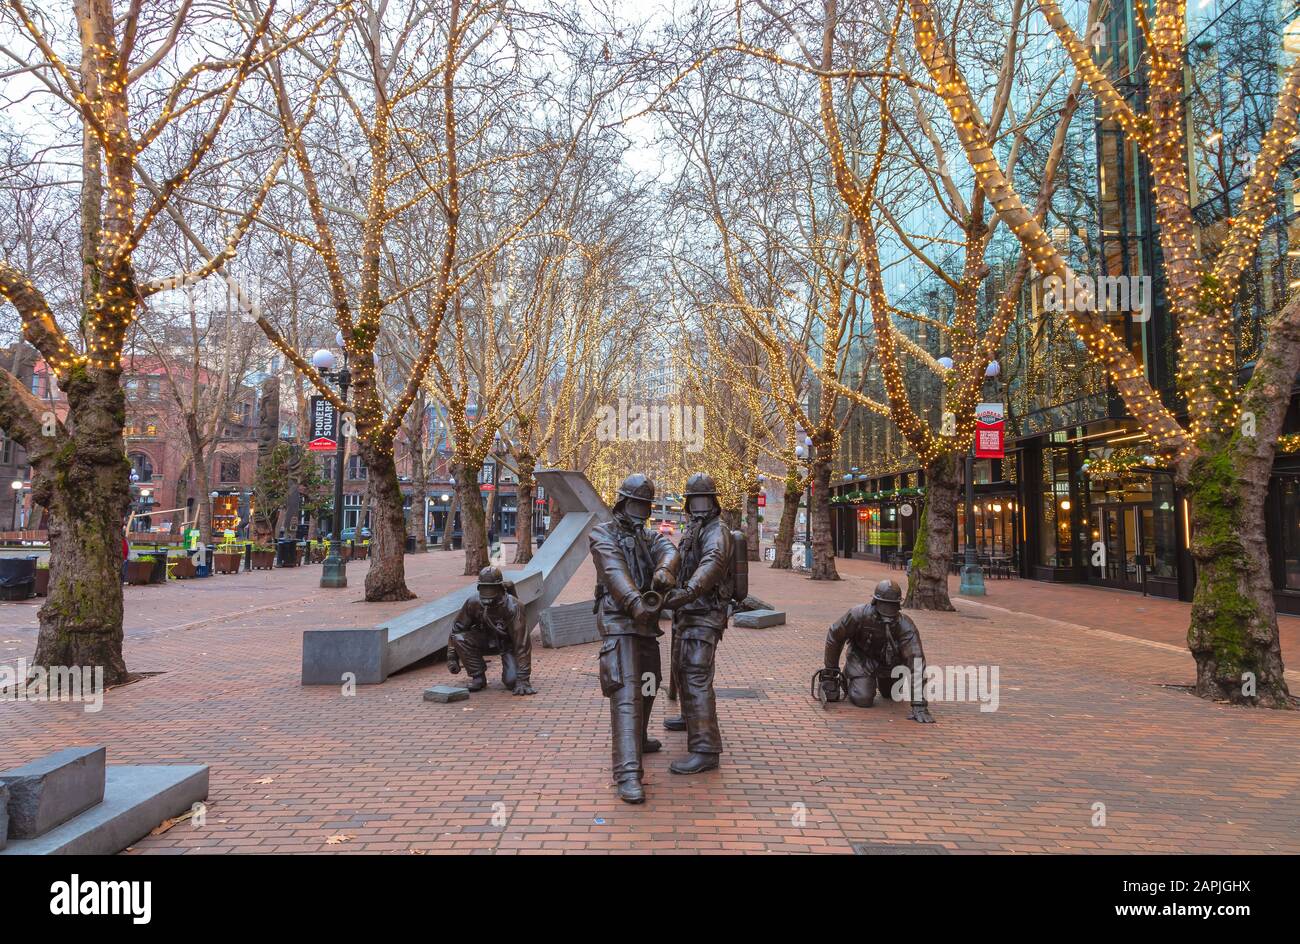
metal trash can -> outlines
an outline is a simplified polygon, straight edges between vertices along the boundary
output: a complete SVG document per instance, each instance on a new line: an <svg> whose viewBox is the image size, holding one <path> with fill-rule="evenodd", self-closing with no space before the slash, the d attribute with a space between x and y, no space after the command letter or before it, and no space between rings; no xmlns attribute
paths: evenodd
<svg viewBox="0 0 1300 944"><path fill-rule="evenodd" d="M291 539L278 539L276 543L276 565L279 567L295 567L298 565L297 554L297 542Z"/></svg>
<svg viewBox="0 0 1300 944"><path fill-rule="evenodd" d="M35 565L38 557L34 556L0 558L0 600L25 600L34 596L35 576Z"/></svg>

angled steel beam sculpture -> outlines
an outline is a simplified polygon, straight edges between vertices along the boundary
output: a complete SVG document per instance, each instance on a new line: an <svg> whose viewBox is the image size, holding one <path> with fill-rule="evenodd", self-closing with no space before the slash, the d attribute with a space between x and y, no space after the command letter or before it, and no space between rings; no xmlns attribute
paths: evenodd
<svg viewBox="0 0 1300 944"><path fill-rule="evenodd" d="M306 630L303 635L302 684L340 685L350 680L362 685L383 682L389 675L446 647L455 617L465 600L477 593L475 584L471 583L371 628ZM504 575L514 582L519 599L525 604L529 629L539 623L541 612L552 604L589 553L587 536L593 526L610 518L612 514L581 471L547 469L536 472L536 478L563 516L525 567Z"/></svg>

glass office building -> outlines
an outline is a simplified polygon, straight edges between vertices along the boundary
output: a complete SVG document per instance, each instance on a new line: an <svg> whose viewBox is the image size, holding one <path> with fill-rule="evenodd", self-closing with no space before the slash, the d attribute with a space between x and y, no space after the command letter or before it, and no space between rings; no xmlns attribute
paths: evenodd
<svg viewBox="0 0 1300 944"><path fill-rule="evenodd" d="M1017 318L1004 341L1000 376L986 385L983 398L1007 404L1007 457L974 463L976 548L990 560L1008 560L1022 578L1091 583L1189 600L1195 583L1186 505L1171 473L1143 451L1148 441L1071 331L1064 314L1042 310L1042 284L1025 285ZM1189 159L1195 217L1203 246L1212 247L1236 208L1261 139L1270 125L1284 66L1300 48L1300 9L1294 0L1192 0L1188 51ZM1175 387L1177 352L1161 278L1161 256L1145 161L1114 122L1102 120L1089 99L1075 117L1054 200L1050 234L1080 273L1149 277L1149 317L1142 321L1117 310L1109 320L1175 414L1184 414ZM924 496L924 475L887 419L862 412L850 424L841 442L841 476L835 489L836 544L840 554L885 560L910 553ZM1235 309L1235 337L1240 380L1249 378L1267 317L1300 288L1300 241L1290 238L1300 223L1300 195L1293 175L1300 161L1292 157L1278 181L1276 208ZM1265 520L1279 610L1300 614L1300 454L1278 451ZM1111 3L1095 53L1125 96L1145 107L1142 40L1131 0ZM983 319L990 317L1018 249L1005 238L991 255L992 267L981 301ZM914 288L898 306L942 315L951 304L950 290L935 277ZM966 507L960 502L956 543L964 547ZM1285 432L1300 430L1294 392ZM939 338L914 338L935 355L942 354Z"/></svg>

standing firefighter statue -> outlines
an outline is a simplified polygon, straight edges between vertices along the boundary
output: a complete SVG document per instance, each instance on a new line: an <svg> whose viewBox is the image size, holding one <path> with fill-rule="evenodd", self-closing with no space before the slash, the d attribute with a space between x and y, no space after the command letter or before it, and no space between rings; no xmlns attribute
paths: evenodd
<svg viewBox="0 0 1300 944"><path fill-rule="evenodd" d="M490 566L480 570L477 588L479 594L465 601L455 621L449 647L448 668L454 674L458 674L463 664L469 676L468 688L470 692L482 690L487 684L485 655L500 654L502 665L502 683L516 695L533 695L535 691L530 682L531 668L531 641L524 607L514 595L498 567Z"/></svg>
<svg viewBox="0 0 1300 944"><path fill-rule="evenodd" d="M661 678L659 614L663 604L662 594L675 586L678 563L677 551L664 536L647 531L644 525L652 510L655 486L647 476L638 473L627 477L618 490L612 520L594 527L590 534L590 547L597 575L595 610L602 643L598 661L602 693L610 700L612 767L620 798L629 803L644 803L642 754L658 751L662 743L647 736L647 724Z"/></svg>
<svg viewBox="0 0 1300 944"><path fill-rule="evenodd" d="M888 699L901 666L909 676L911 699L910 719L923 723L933 723L920 681L924 674L924 655L918 631L910 617L901 613L902 594L899 585L890 579L877 583L871 603L852 608L830 627L825 643L824 666L813 677L813 693L824 702L840 700L845 694L856 707L872 707L877 689L882 697ZM842 673L838 663L847 643L848 653Z"/></svg>
<svg viewBox="0 0 1300 944"><path fill-rule="evenodd" d="M736 540L723 521L712 476L697 472L689 477L684 495L689 521L679 546L681 587L668 593L664 606L673 610L673 622L670 669L681 706L681 717L667 719L663 724L670 730L687 730L688 757L672 762L669 769L676 774L694 774L719 767L722 742L717 718L714 685L716 651L726 626L735 585Z"/></svg>

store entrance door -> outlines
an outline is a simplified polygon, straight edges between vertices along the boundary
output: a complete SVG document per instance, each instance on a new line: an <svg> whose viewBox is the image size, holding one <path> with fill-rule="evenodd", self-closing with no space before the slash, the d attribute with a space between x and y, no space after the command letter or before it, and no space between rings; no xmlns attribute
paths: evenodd
<svg viewBox="0 0 1300 944"><path fill-rule="evenodd" d="M1089 579L1094 582L1123 589L1144 590L1146 572L1151 564L1154 545L1153 511L1150 502L1137 503L1107 504L1094 505L1092 511L1092 544L1087 553Z"/></svg>

